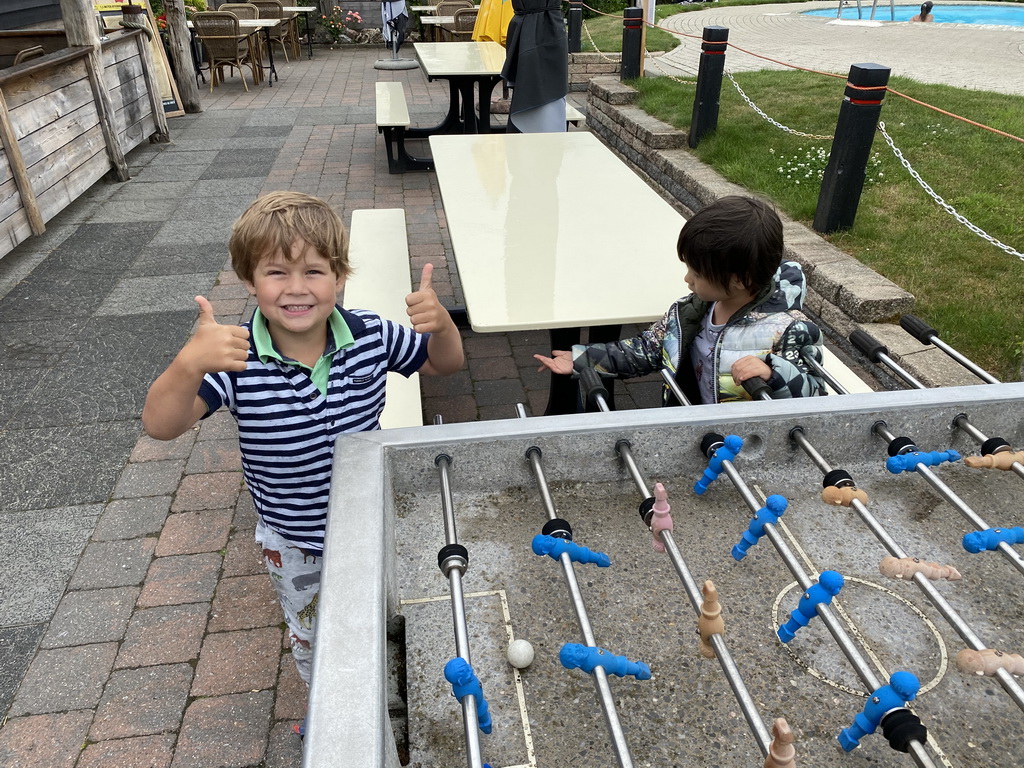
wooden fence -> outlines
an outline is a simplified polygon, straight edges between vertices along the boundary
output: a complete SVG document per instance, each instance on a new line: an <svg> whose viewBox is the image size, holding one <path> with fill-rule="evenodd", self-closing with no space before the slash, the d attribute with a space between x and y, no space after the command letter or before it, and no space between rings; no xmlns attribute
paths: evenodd
<svg viewBox="0 0 1024 768"><path fill-rule="evenodd" d="M142 49L148 40L140 30L113 31L103 43L97 60L89 46L57 47L50 33L44 47L52 52L0 71L0 258L29 237L45 231L45 224L112 169L121 179L128 179L123 155L155 134L166 133L161 101ZM0 32L0 56L8 54L13 45L40 44L24 40L24 33Z"/></svg>

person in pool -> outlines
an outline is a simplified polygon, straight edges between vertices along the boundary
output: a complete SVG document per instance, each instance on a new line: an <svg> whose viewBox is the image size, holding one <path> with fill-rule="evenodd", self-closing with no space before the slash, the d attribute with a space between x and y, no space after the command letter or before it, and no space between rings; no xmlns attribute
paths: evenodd
<svg viewBox="0 0 1024 768"><path fill-rule="evenodd" d="M912 17L909 21L916 22L931 22L934 20L934 16L931 12L933 5L932 0L926 0L920 7L920 13Z"/></svg>

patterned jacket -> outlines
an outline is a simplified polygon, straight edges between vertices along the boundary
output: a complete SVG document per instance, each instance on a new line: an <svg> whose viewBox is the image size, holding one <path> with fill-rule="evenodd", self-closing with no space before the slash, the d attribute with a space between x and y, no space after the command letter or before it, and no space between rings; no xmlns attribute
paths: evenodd
<svg viewBox="0 0 1024 768"><path fill-rule="evenodd" d="M801 309L806 292L805 279L799 263L783 262L772 280L748 306L736 313L719 336L715 351L715 377L717 381L717 402L751 399L745 390L734 382L730 373L733 363L743 356L754 355L764 360L774 371L768 384L775 399L824 395L826 391L822 379L809 370L799 357L806 346L817 361L821 361L822 334L819 328L802 314ZM691 294L675 302L662 318L636 337L606 344L577 345L573 347L574 369L577 373L585 367L592 367L605 377L624 378L643 376L665 368L673 374L691 403L701 403L695 372L690 362L690 348L711 305ZM676 404L667 385L663 397L664 404Z"/></svg>

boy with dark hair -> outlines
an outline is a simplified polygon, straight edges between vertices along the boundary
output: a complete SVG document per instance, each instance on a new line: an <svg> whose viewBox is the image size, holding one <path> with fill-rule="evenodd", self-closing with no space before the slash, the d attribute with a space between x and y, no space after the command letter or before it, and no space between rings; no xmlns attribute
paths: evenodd
<svg viewBox="0 0 1024 768"><path fill-rule="evenodd" d="M424 266L420 287L406 298L412 330L366 311L343 309L335 302L349 274L347 230L326 202L302 193L281 191L258 198L235 223L229 244L232 267L259 303L251 321L241 326L219 325L207 298L196 296L200 314L196 332L149 390L142 417L145 430L155 439L172 440L221 407L227 407L237 421L244 476L258 515L256 536L288 624L293 655L301 677L309 683L334 443L339 434L379 429L387 371L445 376L460 369L464 361L460 334L431 287L432 264Z"/></svg>
<svg viewBox="0 0 1024 768"><path fill-rule="evenodd" d="M691 293L675 302L661 319L636 337L606 344L575 345L571 351L554 350L551 357L534 355L544 369L569 376L589 366L605 377L627 378L646 375L665 368L673 374L687 398L694 404L750 399L741 384L754 376L767 382L773 398L825 395L824 382L801 361L801 351L821 359L822 332L800 312L805 292L803 272L795 262L783 262L783 226L774 209L754 198L729 196L702 208L683 225L677 244L678 257L689 267L685 280ZM669 389L665 388L664 403L676 403Z"/></svg>

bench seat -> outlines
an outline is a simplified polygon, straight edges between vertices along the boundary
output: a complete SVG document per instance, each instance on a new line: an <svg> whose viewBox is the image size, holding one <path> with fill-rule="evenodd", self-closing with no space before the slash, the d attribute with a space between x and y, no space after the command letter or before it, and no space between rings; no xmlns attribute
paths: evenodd
<svg viewBox="0 0 1024 768"><path fill-rule="evenodd" d="M406 132L411 122L402 82L387 82L379 81L375 83L376 95L376 123L378 131L384 136L389 172L393 174L403 173L410 170L432 170L434 166L432 159L415 157L409 154L405 146Z"/></svg>
<svg viewBox="0 0 1024 768"><path fill-rule="evenodd" d="M344 288L344 307L352 309L368 309L389 320L408 326L405 298L412 291L405 214L403 209L362 209L353 211L350 229L349 259L353 272ZM398 373L387 373L386 404L380 420L382 428L423 426L421 392L418 372L407 378Z"/></svg>

